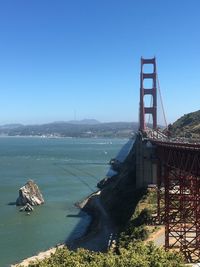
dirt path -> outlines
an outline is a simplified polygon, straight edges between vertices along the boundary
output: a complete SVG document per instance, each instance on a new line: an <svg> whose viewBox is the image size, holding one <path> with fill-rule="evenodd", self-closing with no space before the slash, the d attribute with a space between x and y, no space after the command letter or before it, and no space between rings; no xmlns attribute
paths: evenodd
<svg viewBox="0 0 200 267"><path fill-rule="evenodd" d="M149 235L151 236L144 242L152 241L156 244L154 245L160 246L164 246L165 238L165 230L164 226L160 226L160 229Z"/></svg>

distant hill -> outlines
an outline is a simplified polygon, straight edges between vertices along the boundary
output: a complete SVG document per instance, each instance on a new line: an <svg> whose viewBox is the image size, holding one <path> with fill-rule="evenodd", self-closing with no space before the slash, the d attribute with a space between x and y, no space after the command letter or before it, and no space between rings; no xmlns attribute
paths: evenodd
<svg viewBox="0 0 200 267"><path fill-rule="evenodd" d="M1 126L0 125L0 129L13 129L24 125L20 124L6 124Z"/></svg>
<svg viewBox="0 0 200 267"><path fill-rule="evenodd" d="M175 122L174 122L170 128L171 132L173 135L173 136L192 137L198 137L199 139L200 131L200 110L198 110L198 111L186 114L180 118Z"/></svg>
<svg viewBox="0 0 200 267"><path fill-rule="evenodd" d="M39 125L22 125L16 124L16 126L10 127L3 127L5 126L0 127L0 135L13 136L33 136L56 137L124 137L126 138L131 136L138 128L138 123L130 122L121 122L101 123L95 120L82 120L79 124L77 120L75 124L75 122L57 122Z"/></svg>
<svg viewBox="0 0 200 267"><path fill-rule="evenodd" d="M81 125L79 124L83 125L81 124L86 125L94 125L102 123L97 120L93 119L84 119L82 120L73 120L67 122L69 123L74 124L78 124Z"/></svg>

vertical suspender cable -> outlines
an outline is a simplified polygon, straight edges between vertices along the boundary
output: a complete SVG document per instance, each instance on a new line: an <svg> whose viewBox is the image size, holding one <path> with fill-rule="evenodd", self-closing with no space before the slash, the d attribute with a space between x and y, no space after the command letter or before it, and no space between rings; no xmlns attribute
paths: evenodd
<svg viewBox="0 0 200 267"><path fill-rule="evenodd" d="M161 93L159 80L158 77L158 73L157 76L157 82L159 94L161 103L162 109L164 120L164 121L166 128L168 127L167 123L166 116L164 108L163 101Z"/></svg>
<svg viewBox="0 0 200 267"><path fill-rule="evenodd" d="M152 123L152 119L151 121L152 117L152 116L153 115L149 114L148 121L148 127L150 127L150 123ZM151 108L153 105L153 98L151 95L150 106Z"/></svg>

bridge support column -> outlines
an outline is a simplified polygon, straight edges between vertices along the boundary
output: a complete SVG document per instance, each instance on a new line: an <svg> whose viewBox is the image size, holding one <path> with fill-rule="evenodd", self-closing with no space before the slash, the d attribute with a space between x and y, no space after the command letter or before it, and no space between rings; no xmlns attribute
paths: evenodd
<svg viewBox="0 0 200 267"><path fill-rule="evenodd" d="M151 114L153 119L153 129L156 130L157 128L157 87L156 68L156 61L155 57L151 59L147 59L141 58L141 64L140 83L140 130L143 131L146 129L145 116L145 114ZM144 100L145 95L152 95L153 101L152 106L145 107ZM144 65L147 65L145 64L149 64L153 65L153 72L151 73L145 73L143 69ZM144 81L147 79L152 81L152 87L148 88L143 87L145 86Z"/></svg>
<svg viewBox="0 0 200 267"><path fill-rule="evenodd" d="M155 154L155 148L148 139L144 138L140 132L137 136L135 143L136 153L136 187L138 188L147 187L147 186L152 184L156 185L157 174L156 169L157 171L157 162Z"/></svg>
<svg viewBox="0 0 200 267"><path fill-rule="evenodd" d="M177 169L171 169L169 174L165 179L165 197L166 201L165 206L165 225L166 229L165 238L165 246L167 249L172 248L179 248L183 253L188 261L188 262L192 262L199 261L200 255L200 231L199 227L200 221L200 178Z"/></svg>
<svg viewBox="0 0 200 267"><path fill-rule="evenodd" d="M164 194L165 190L164 183L164 175L163 171L164 171L162 163L158 158L157 163L157 220L158 224L163 224L164 220L165 212L165 201Z"/></svg>
<svg viewBox="0 0 200 267"><path fill-rule="evenodd" d="M161 178L164 182L165 192L165 216L164 220L165 228L165 248L179 250L184 254L188 262L198 262L200 258L200 158L199 147L193 147L190 145L176 144L170 143L159 143L157 150L157 154L161 161L164 169L163 176L161 173Z"/></svg>

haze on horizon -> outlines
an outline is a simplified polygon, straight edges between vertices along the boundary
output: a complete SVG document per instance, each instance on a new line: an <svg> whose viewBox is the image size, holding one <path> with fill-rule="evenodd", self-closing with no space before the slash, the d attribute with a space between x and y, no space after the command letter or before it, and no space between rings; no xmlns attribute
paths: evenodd
<svg viewBox="0 0 200 267"><path fill-rule="evenodd" d="M64 123L69 124L86 125L104 124L105 123L135 123L137 124L139 122L127 121L99 121L95 119L89 119L85 118L87 119L78 120L74 120L58 121L48 121L41 123L27 123L29 124L23 123L8 123L1 125L0 124L0 128L5 126L6 127L11 127L22 126L37 125L54 124L60 124Z"/></svg>
<svg viewBox="0 0 200 267"><path fill-rule="evenodd" d="M200 89L200 55L199 51L200 35L200 20L199 16L200 2L196 0L187 1L183 0L171 0L165 1L155 0L149 1L117 0L85 0L69 1L41 0L17 1L0 1L0 29L1 33L0 52L0 100L0 125L11 123L39 124L57 121L81 120L86 118L98 120L102 122L119 121L138 121L140 56L150 58L156 55L160 83L168 122L172 122L182 115L199 109Z"/></svg>

